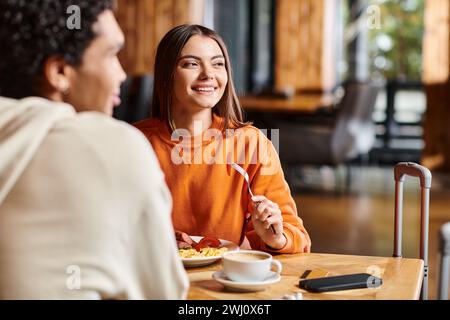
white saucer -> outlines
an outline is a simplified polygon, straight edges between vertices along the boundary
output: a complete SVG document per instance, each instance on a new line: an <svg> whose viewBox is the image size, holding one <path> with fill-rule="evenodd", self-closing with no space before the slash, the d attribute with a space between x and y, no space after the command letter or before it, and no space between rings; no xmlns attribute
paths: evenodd
<svg viewBox="0 0 450 320"><path fill-rule="evenodd" d="M280 281L281 277L280 275L276 273L271 271L268 276L264 281L256 282L238 282L230 280L227 278L223 271L216 271L212 276L215 280L224 285L228 289L233 291L244 292L248 292L261 291L266 289L270 285L276 283Z"/></svg>

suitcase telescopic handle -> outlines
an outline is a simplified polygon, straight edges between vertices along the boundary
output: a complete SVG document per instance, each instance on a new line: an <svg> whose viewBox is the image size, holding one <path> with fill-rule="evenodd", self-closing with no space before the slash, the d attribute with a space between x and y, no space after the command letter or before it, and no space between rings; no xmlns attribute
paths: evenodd
<svg viewBox="0 0 450 320"><path fill-rule="evenodd" d="M421 196L421 223L420 246L420 257L424 262L424 276L422 285L421 296L422 299L427 299L428 295L428 243L429 221L429 195L432 177L431 172L427 168L415 163L407 162L401 162L394 167L395 185L395 220L394 243L394 250L393 257L402 257L402 233L403 211L403 186L404 178L406 175L420 178Z"/></svg>

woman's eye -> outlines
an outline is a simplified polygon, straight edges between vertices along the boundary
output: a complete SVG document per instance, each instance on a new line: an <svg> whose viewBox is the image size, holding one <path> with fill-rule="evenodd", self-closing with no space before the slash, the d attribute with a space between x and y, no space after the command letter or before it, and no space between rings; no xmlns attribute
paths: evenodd
<svg viewBox="0 0 450 320"><path fill-rule="evenodd" d="M183 67L187 68L191 67L195 67L198 66L198 63L194 62L187 62L183 64Z"/></svg>
<svg viewBox="0 0 450 320"><path fill-rule="evenodd" d="M226 65L222 62L218 62L213 64L215 65L213 66L219 67L223 67Z"/></svg>

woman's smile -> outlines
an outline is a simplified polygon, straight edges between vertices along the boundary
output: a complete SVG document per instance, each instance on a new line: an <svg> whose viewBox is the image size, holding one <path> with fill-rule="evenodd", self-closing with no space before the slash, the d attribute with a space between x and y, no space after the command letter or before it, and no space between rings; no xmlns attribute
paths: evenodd
<svg viewBox="0 0 450 320"><path fill-rule="evenodd" d="M195 92L202 95L212 95L217 89L217 87L215 86L202 85L198 85L196 86L192 86L191 89Z"/></svg>

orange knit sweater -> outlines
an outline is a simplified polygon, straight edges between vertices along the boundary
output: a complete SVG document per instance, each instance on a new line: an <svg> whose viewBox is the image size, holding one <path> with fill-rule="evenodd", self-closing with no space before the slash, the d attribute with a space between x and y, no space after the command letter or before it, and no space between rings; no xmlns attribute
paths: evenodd
<svg viewBox="0 0 450 320"><path fill-rule="evenodd" d="M224 134L220 130L223 119L214 115L212 127L201 134L191 137L172 136L166 124L160 120L149 119L136 123L135 126L144 133L152 145L158 157L173 199L172 219L175 229L191 235L211 236L239 243L246 215L251 211L251 200L243 177L226 163L230 157L248 172L252 191L256 195L263 195L279 205L283 218L284 235L288 238L286 244L281 250L275 250L266 245L255 232L251 222L247 225L246 234L252 249L281 253L309 252L311 244L309 236L297 214L296 206L284 177L278 156L271 142L256 127L248 126Z"/></svg>

